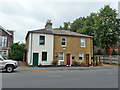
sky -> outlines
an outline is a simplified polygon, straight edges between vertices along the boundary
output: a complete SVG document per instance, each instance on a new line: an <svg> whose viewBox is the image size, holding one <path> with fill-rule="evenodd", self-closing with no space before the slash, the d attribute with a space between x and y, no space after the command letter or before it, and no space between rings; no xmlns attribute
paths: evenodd
<svg viewBox="0 0 120 90"><path fill-rule="evenodd" d="M8 30L13 30L14 32L14 42L24 42L25 44L25 38L27 34L28 31L44 28L45 24L47 20L52 20L53 26L53 28L56 28L60 26L63 26L63 22L67 22L67 21L72 23L74 20L80 17L87 16L92 12L99 12L99 9L104 7L104 5L108 5L108 3L111 7L112 8L117 10L118 12L118 1L120 0L0 0L0 25L4 28Z"/></svg>

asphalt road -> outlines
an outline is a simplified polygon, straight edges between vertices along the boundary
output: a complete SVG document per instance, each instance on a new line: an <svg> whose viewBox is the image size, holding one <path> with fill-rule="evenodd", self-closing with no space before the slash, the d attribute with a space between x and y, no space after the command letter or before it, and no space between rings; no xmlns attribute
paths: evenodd
<svg viewBox="0 0 120 90"><path fill-rule="evenodd" d="M118 88L118 69L106 69L102 70L89 70L77 71L79 70L73 71L29 71L25 72L25 71L10 73L3 73L2 76L2 88Z"/></svg>

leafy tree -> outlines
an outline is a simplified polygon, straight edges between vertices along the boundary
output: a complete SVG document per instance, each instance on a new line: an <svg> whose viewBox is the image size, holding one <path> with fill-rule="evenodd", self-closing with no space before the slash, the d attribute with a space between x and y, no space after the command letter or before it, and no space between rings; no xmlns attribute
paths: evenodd
<svg viewBox="0 0 120 90"><path fill-rule="evenodd" d="M83 29L84 25L85 17L80 17L80 18L75 20L70 26L70 30L75 32L82 33L84 32L80 30L82 30Z"/></svg>
<svg viewBox="0 0 120 90"><path fill-rule="evenodd" d="M117 43L118 40L117 35L118 33L116 28L117 26L116 22L117 22L116 16L117 16L116 10L109 7L111 6L107 5L103 8L101 8L99 13L98 14L98 22L97 20L98 29L95 34L97 34L97 37L95 38L98 38L99 44L101 47L106 49L106 54L107 52L107 51L110 47L114 47Z"/></svg>
<svg viewBox="0 0 120 90"><path fill-rule="evenodd" d="M68 30L70 26L70 22L63 22L64 26L62 27L61 25L59 28L55 28L57 29L60 30L58 29L62 30Z"/></svg>
<svg viewBox="0 0 120 90"><path fill-rule="evenodd" d="M108 50L111 47L115 47L117 43L118 39L118 35L117 37L119 30L120 24L118 25L119 22L118 19L116 19L117 14L115 9L110 8L110 6L109 5L105 5L104 8L101 8L98 13L92 13L88 16L86 18L82 17L79 17L81 18L75 20L70 26L70 30L76 32L85 34L89 35L94 36L94 45L99 47L103 47L101 48L106 49L106 55Z"/></svg>
<svg viewBox="0 0 120 90"><path fill-rule="evenodd" d="M19 61L23 60L23 55L26 51L25 44L20 44L18 43L20 42L11 44L11 50L10 54L13 60L14 59Z"/></svg>

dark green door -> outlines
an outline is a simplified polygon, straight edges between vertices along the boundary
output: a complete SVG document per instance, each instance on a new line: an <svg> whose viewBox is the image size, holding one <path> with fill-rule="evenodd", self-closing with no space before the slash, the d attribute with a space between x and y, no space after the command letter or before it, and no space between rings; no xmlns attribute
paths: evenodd
<svg viewBox="0 0 120 90"><path fill-rule="evenodd" d="M33 66L38 66L38 53L33 53Z"/></svg>

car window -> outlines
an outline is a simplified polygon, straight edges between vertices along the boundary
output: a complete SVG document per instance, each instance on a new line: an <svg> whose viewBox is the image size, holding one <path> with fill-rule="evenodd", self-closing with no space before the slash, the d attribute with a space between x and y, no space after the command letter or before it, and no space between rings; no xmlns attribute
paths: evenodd
<svg viewBox="0 0 120 90"><path fill-rule="evenodd" d="M0 61L3 61L2 57L1 59L0 57Z"/></svg>

